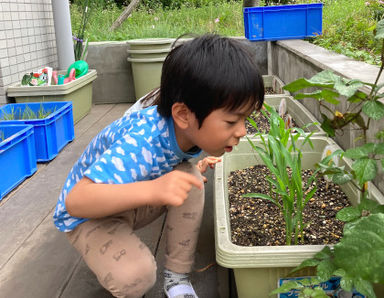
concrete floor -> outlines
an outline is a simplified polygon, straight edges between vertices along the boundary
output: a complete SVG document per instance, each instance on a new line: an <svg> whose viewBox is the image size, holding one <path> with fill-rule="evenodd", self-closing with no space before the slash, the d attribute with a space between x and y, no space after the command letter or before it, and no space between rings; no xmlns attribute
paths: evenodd
<svg viewBox="0 0 384 298"><path fill-rule="evenodd" d="M75 125L75 140L66 146L55 159L48 163L38 165L38 171L2 200L0 206L0 298L51 298L55 297L66 298L87 298L96 297L101 298L112 297L98 283L94 275L90 271L74 249L69 244L63 234L54 227L52 220L52 216L56 201L69 170L93 137L103 128L114 120L121 116L130 104L109 104L107 105L95 105L87 116ZM233 297L237 296L230 291L231 275L229 271L215 264L215 257L212 203L212 186L213 172L209 171L206 175L208 179L206 186L206 208L197 251L195 269L192 276L196 291L200 298ZM138 232L141 237L152 250L158 262L158 274L161 274L163 268L164 244L162 229L163 217ZM158 278L156 285L145 297L150 298L163 297L162 290L162 279ZM212 264L209 268L201 272L197 270Z"/></svg>

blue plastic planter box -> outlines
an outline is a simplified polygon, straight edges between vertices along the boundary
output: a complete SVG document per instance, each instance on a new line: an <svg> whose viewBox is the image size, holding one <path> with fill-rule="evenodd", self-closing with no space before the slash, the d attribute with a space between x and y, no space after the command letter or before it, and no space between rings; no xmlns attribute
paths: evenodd
<svg viewBox="0 0 384 298"><path fill-rule="evenodd" d="M0 124L0 170L1 174L0 185L0 201L14 188L19 184L27 177L33 174L37 170L35 148L34 133L33 126L29 125L6 125Z"/></svg>
<svg viewBox="0 0 384 298"><path fill-rule="evenodd" d="M304 4L260 7L252 7L244 8L243 12L244 16L244 21L245 37L252 41L257 41L293 39L302 39L308 37L313 37L322 34L322 3L313 3L311 4Z"/></svg>
<svg viewBox="0 0 384 298"><path fill-rule="evenodd" d="M74 139L74 128L73 119L72 102L30 102L26 103L8 104L0 108L0 119L3 119L6 114L15 114L15 120L0 120L0 124L4 123L11 124L28 124L33 125L34 131L36 151L36 157L38 162L44 162L52 160L66 144ZM51 111L51 113L46 117L42 119L30 119L26 120L20 119L27 108L36 113L42 109L45 111Z"/></svg>

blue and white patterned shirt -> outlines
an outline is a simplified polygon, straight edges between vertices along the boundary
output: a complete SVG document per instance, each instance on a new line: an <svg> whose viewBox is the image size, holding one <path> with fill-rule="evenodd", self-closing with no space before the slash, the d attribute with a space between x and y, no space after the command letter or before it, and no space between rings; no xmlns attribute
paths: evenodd
<svg viewBox="0 0 384 298"><path fill-rule="evenodd" d="M128 113L105 128L93 139L69 173L57 203L53 218L56 226L60 231L67 232L72 230L81 223L88 219L69 216L65 206L65 200L67 195L76 183L85 176L96 183L121 184L154 179L171 171L176 165L185 160L198 156L202 150L185 154L178 146L175 135L173 119L162 117L157 110L157 106L152 106L145 109Z"/></svg>

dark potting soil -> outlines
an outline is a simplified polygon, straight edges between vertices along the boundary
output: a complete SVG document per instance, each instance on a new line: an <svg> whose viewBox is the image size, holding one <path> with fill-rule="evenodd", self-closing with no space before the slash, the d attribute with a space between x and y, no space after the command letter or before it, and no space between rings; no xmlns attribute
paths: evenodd
<svg viewBox="0 0 384 298"><path fill-rule="evenodd" d="M267 95L276 94L275 90L271 87L265 87L264 91L265 89L265 95Z"/></svg>
<svg viewBox="0 0 384 298"><path fill-rule="evenodd" d="M228 179L229 210L231 226L232 242L237 245L244 246L268 246L285 245L285 225L282 214L277 206L266 200L255 198L245 198L241 196L247 193L265 193L269 187L265 177L269 172L268 168L262 164L247 168L231 172ZM303 212L304 221L307 225L304 230L304 244L333 244L338 242L342 235L342 231L344 223L335 218L337 212L350 204L346 196L339 186L331 182L326 182L323 178L319 178L317 184L318 188L313 197L307 204ZM303 180L306 180L313 173L310 169L303 171Z"/></svg>

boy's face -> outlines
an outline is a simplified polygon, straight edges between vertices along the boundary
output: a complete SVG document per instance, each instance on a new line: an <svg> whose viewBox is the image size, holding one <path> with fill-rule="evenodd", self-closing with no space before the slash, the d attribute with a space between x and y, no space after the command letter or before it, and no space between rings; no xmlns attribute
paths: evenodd
<svg viewBox="0 0 384 298"><path fill-rule="evenodd" d="M195 146L197 146L210 155L215 156L220 156L227 152L231 152L233 147L239 143L240 138L246 135L245 120L253 111L254 107L245 106L236 110L227 110L223 108L215 110L208 115L204 120L201 127L199 128L198 120L195 118L193 123L189 132L190 139Z"/></svg>

